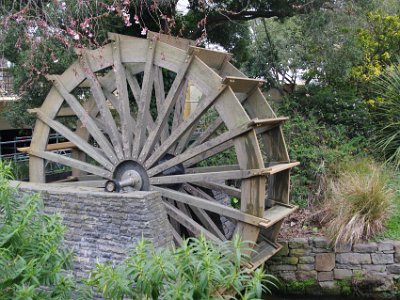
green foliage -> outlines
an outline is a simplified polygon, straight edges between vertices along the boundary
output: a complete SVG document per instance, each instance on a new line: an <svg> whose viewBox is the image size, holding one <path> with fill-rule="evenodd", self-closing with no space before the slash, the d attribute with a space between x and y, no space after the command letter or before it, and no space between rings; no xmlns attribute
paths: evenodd
<svg viewBox="0 0 400 300"><path fill-rule="evenodd" d="M349 111L341 110L329 105L325 104L327 113L325 114L323 108L319 109L319 103L324 106L320 97L306 96L302 99L301 92L285 99L279 109L279 114L289 116L290 120L285 123L284 130L288 146L291 159L300 161L302 165L292 170L292 184L291 199L296 204L303 207L323 198L326 182L326 177L337 172L336 167L340 161L347 160L353 155L357 155L364 152L366 145L365 137L361 135L356 135L357 130L351 130L352 125L350 121L348 126L337 124L337 119L344 119L354 113L353 106L349 106ZM336 110L337 116L334 115Z"/></svg>
<svg viewBox="0 0 400 300"><path fill-rule="evenodd" d="M368 25L358 31L358 39L363 49L363 59L362 64L354 67L352 71L352 74L360 83L367 84L381 75L386 65L392 64L400 50L400 37L398 33L400 30L400 15L389 15L380 11L368 13L367 18Z"/></svg>
<svg viewBox="0 0 400 300"><path fill-rule="evenodd" d="M316 280L314 279L305 279L307 280L297 281L291 281L286 284L286 289L287 293L292 294L300 294L298 295L305 294L307 291L307 289L318 286L318 284Z"/></svg>
<svg viewBox="0 0 400 300"><path fill-rule="evenodd" d="M388 68L382 76L375 83L374 87L376 88L375 93L381 101L376 105L375 128L374 132L376 143L376 147L380 155L384 154L384 158L388 163L392 163L396 169L400 169L400 99L399 95L400 91L400 64Z"/></svg>
<svg viewBox="0 0 400 300"><path fill-rule="evenodd" d="M61 224L60 215L47 215L42 212L43 204L39 196L35 195L19 197L16 191L8 185L8 180L13 178L10 166L0 161L0 289L0 299L71 299L71 288L74 282L70 277L64 274L64 270L70 266L71 253L65 250L62 244L65 229Z"/></svg>
<svg viewBox="0 0 400 300"><path fill-rule="evenodd" d="M156 250L152 244L147 243L142 239L132 251L129 257L122 263L115 266L108 264L98 264L88 280L88 285L94 287L95 291L101 293L105 299L207 299L223 299L221 294L235 296L241 299L261 299L263 292L270 292L268 286L274 286L274 277L266 274L261 268L253 272L241 267L248 257L242 252L244 244L237 236L231 241L218 246L209 241L202 235L199 239L190 239L185 241L180 248Z"/></svg>
<svg viewBox="0 0 400 300"><path fill-rule="evenodd" d="M366 240L382 231L391 209L393 198L393 193L389 186L389 177L386 170L367 159L351 161L342 164L342 171L336 180L332 180L329 186L329 194L323 205L323 221L326 220L326 230L328 235L335 243L346 242L354 243L362 240Z"/></svg>

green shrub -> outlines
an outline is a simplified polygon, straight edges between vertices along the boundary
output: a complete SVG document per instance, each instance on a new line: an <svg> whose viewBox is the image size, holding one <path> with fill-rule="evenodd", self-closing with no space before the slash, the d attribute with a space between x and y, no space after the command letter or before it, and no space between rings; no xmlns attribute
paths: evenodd
<svg viewBox="0 0 400 300"><path fill-rule="evenodd" d="M96 269L92 273L87 282L89 287L93 287L95 291L101 293L105 299L172 299L176 300L183 299L223 299L220 294L224 293L224 297L236 296L242 299L261 299L262 292L270 292L266 284L273 285L274 276L265 274L261 268L253 272L243 267L246 257L242 251L244 245L237 236L232 242L216 245L202 237L198 239L185 240L182 246L176 249L164 249L156 250L152 244L147 243L142 239L124 262L116 266L109 264L98 264ZM91 299L91 294L87 292L87 298Z"/></svg>
<svg viewBox="0 0 400 300"><path fill-rule="evenodd" d="M389 178L381 167L366 159L349 162L341 167L343 171L336 180L331 180L329 193L327 198L323 204L324 208L323 218L326 222L326 231L328 235L335 243L344 242L348 242L353 243L362 240L366 240L383 231L385 222L387 221L392 204L393 197L393 193L389 187Z"/></svg>
<svg viewBox="0 0 400 300"><path fill-rule="evenodd" d="M284 130L289 150L290 158L301 162L300 166L293 169L291 178L292 182L291 198L294 203L303 207L319 201L324 198L324 192L326 188L326 177L337 172L336 167L340 161L347 160L352 156L363 152L366 147L365 137L359 136L351 139L346 136L346 128L343 126L329 126L322 123L318 123L317 119L311 115L307 117L301 115L291 116L291 119L285 123Z"/></svg>
<svg viewBox="0 0 400 300"><path fill-rule="evenodd" d="M12 178L11 167L0 160L0 282L0 299L71 299L71 294L73 282L72 278L64 274L64 270L70 266L71 253L65 250L62 245L65 228L61 224L60 215L47 215L42 212L43 205L42 201L38 195L26 196L19 199L15 190L9 186L8 180Z"/></svg>
<svg viewBox="0 0 400 300"><path fill-rule="evenodd" d="M400 169L400 89L400 64L389 69L383 74L381 78L376 81L374 85L379 102L377 103L375 108L376 112L376 124L374 132L375 135L376 145L378 155L382 156L382 153L387 162L393 163L396 169Z"/></svg>

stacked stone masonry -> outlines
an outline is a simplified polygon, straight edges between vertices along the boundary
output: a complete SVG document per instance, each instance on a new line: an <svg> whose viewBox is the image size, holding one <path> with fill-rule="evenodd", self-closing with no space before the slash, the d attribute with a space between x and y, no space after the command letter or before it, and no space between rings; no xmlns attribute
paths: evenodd
<svg viewBox="0 0 400 300"><path fill-rule="evenodd" d="M286 284L293 282L307 282L314 287L304 292L311 294L342 294L344 282L354 292L370 295L375 294L384 294L399 295L400 269L400 241L387 241L364 243L351 245L347 244L338 245L336 248L332 247L327 239L323 237L313 238L294 238L288 241L280 241L283 247L280 252L267 263L267 269L282 280Z"/></svg>
<svg viewBox="0 0 400 300"><path fill-rule="evenodd" d="M60 213L67 230L65 236L65 244L75 252L75 274L79 277L84 277L94 267L95 263L107 261L114 264L123 260L127 255L129 251L142 236L147 240L153 242L156 247L171 245L173 239L166 212L162 204L160 195L156 192L112 193L107 193L98 189L68 186L59 186L31 183L14 183L21 193L41 193L44 203L44 212L49 213Z"/></svg>

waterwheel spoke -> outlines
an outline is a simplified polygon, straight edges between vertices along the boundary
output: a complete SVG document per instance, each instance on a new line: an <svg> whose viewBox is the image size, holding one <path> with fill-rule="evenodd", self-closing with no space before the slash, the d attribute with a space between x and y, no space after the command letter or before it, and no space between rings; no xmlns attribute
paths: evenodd
<svg viewBox="0 0 400 300"><path fill-rule="evenodd" d="M118 91L118 97L120 100L120 108L121 128L123 149L125 158L129 158L131 154L133 135L133 125L130 110L129 99L127 87L127 79L125 73L125 69L121 62L120 44L120 40L118 35L112 36L114 38L113 57L114 69L116 80L116 87Z"/></svg>
<svg viewBox="0 0 400 300"><path fill-rule="evenodd" d="M85 52L83 55L83 64L82 69L86 75L89 82L90 88L93 96L99 109L100 115L103 123L107 124L106 131L113 145L118 158L118 159L122 160L124 159L121 141L121 137L117 127L115 121L107 104L106 99L99 81L97 77L91 69L87 58Z"/></svg>
<svg viewBox="0 0 400 300"><path fill-rule="evenodd" d="M57 90L69 105L76 115L85 126L93 137L97 142L108 157L114 164L118 161L114 149L107 139L96 124L92 117L88 115L87 111L86 111L75 97L67 91L60 79L58 75L47 76L50 80L54 80L54 85Z"/></svg>
<svg viewBox="0 0 400 300"><path fill-rule="evenodd" d="M156 186L151 187L152 190L160 192L162 196L177 201L202 209L230 218L252 225L257 226L261 223L269 222L268 220L258 217L252 215L219 203L218 202L210 201L194 196L190 195L170 189Z"/></svg>
<svg viewBox="0 0 400 300"><path fill-rule="evenodd" d="M132 154L133 158L137 158L141 150L144 143L147 126L151 119L149 112L150 106L153 77L154 77L154 67L153 63L156 44L151 38L148 42L149 44L146 60L141 90L140 99L138 104L138 108L137 121L135 132L135 139L133 147Z"/></svg>
<svg viewBox="0 0 400 300"><path fill-rule="evenodd" d="M138 107L139 107L141 90L140 86L136 77L131 72L126 69L125 71L125 75L129 85L131 91ZM150 114L150 111L146 111L147 116L146 119L147 121L148 119L147 130L151 131L150 130L154 127L154 122ZM132 119L135 125L137 123Z"/></svg>
<svg viewBox="0 0 400 300"><path fill-rule="evenodd" d="M139 161L141 162L145 161L149 154L156 141L159 139L160 133L163 128L167 124L169 115L171 111L177 100L181 90L182 90L184 85L183 80L192 61L192 57L189 57L187 60L180 68L168 93L161 110L158 113L154 128L150 133L146 142L141 152L139 157Z"/></svg>
<svg viewBox="0 0 400 300"><path fill-rule="evenodd" d="M209 239L216 242L221 242L221 240L213 234L196 222L177 208L166 202L164 202L164 206L166 209L169 216L178 222L186 228L196 236L198 236L202 234Z"/></svg>
<svg viewBox="0 0 400 300"><path fill-rule="evenodd" d="M214 234L220 239L224 241L226 238L224 234L218 226L216 225L212 219L208 214L208 213L203 210L196 207L191 207L192 210L196 216L206 229L208 230ZM210 201L214 201L214 199L209 195L203 191L189 184L184 184L183 189L188 193L194 196L205 198L205 199Z"/></svg>
<svg viewBox="0 0 400 300"><path fill-rule="evenodd" d="M160 67L156 67L155 71L154 82L154 88L156 100L157 110L158 114L160 114L162 110L163 104L165 101L165 91L162 70ZM160 139L161 143L165 141L169 134L169 131L168 126L163 126L161 130Z"/></svg>
<svg viewBox="0 0 400 300"><path fill-rule="evenodd" d="M106 168L111 171L113 169L113 165L110 161L100 154L96 148L92 146L79 136L64 125L59 122L49 118L39 109L33 110L38 118L56 131L62 135L71 142L84 152Z"/></svg>
<svg viewBox="0 0 400 300"><path fill-rule="evenodd" d="M194 147L206 141L223 125L223 121L221 117L219 117L211 123L207 128L207 129L202 132L199 136L190 146L190 147Z"/></svg>
<svg viewBox="0 0 400 300"><path fill-rule="evenodd" d="M30 149L28 153L31 155L54 162L62 164L69 167L94 174L104 178L108 178L111 179L112 173L106 170L88 163L62 155L55 153L47 151L43 151Z"/></svg>
<svg viewBox="0 0 400 300"><path fill-rule="evenodd" d="M203 114L211 105L221 97L229 97L229 92L223 92L227 89L223 89L206 98L206 100L198 105L195 111L184 122L179 125L177 129L173 132L171 134L168 138L158 150L149 157L145 162L145 167L149 168L155 164L177 141L181 137L182 137L185 132L190 129L193 125Z"/></svg>
<svg viewBox="0 0 400 300"><path fill-rule="evenodd" d="M193 148L189 149L183 153L171 159L152 168L148 172L149 176L153 176L171 167L184 162L198 155L202 155L202 154L219 146L224 143L232 140L248 131L253 130L247 123L235 129L230 130L211 140L205 143ZM158 152L161 152L164 145L162 145L158 150Z"/></svg>
<svg viewBox="0 0 400 300"><path fill-rule="evenodd" d="M225 151L233 147L235 143L231 140L229 140L214 148L207 150L203 152L184 162L183 164L185 168L190 167L213 156L217 154Z"/></svg>
<svg viewBox="0 0 400 300"><path fill-rule="evenodd" d="M194 182L193 185L209 189L214 191L221 192L227 195L237 198L241 199L241 190L237 188L220 183L208 182L202 181L204 182Z"/></svg>
<svg viewBox="0 0 400 300"><path fill-rule="evenodd" d="M188 80L186 79L181 90L175 105L174 110L172 126L171 131L175 131L179 124L182 122L183 118L183 112L186 96L188 85Z"/></svg>

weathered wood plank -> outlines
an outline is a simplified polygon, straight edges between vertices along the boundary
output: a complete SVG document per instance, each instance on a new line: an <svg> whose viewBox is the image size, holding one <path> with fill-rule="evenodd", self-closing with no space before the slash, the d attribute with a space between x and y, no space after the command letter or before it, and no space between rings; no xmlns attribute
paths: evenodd
<svg viewBox="0 0 400 300"><path fill-rule="evenodd" d="M113 169L113 165L111 162L98 152L98 150L92 146L85 140L65 126L59 122L51 119L46 115L39 109L34 109L37 117L66 138L76 147L77 147L83 151L107 169L111 171Z"/></svg>
<svg viewBox="0 0 400 300"><path fill-rule="evenodd" d="M201 198L189 195L173 190L165 188L153 186L151 188L152 190L160 192L162 196L182 202L186 204L219 214L251 225L256 226L261 222L268 222L268 220L248 214L230 207L220 204L216 202L212 202Z"/></svg>
<svg viewBox="0 0 400 300"><path fill-rule="evenodd" d="M188 168L206 159L224 151L233 147L234 145L233 141L231 140L230 140L210 150L208 150L190 159L183 163L184 167Z"/></svg>
<svg viewBox="0 0 400 300"><path fill-rule="evenodd" d="M171 134L168 138L158 150L158 151L152 154L145 162L145 167L149 168L155 164L175 143L185 132L191 128L191 127L201 116L217 99L225 97L230 97L230 93L225 91L225 89L216 91L212 96L210 96L203 102L199 104L194 112L183 122L182 122L174 132L171 132Z"/></svg>
<svg viewBox="0 0 400 300"><path fill-rule="evenodd" d="M221 240L213 234L189 217L175 207L170 204L166 202L163 202L164 206L167 210L167 214L178 222L186 228L195 235L198 236L202 234L209 239L215 242L221 242Z"/></svg>
<svg viewBox="0 0 400 300"><path fill-rule="evenodd" d="M211 190L221 192L230 196L235 197L239 199L241 198L241 190L237 188L220 183L216 183L208 182L202 181L204 182L194 182L193 184L197 186L203 187Z"/></svg>
<svg viewBox="0 0 400 300"><path fill-rule="evenodd" d="M194 213L200 221L205 228L214 234L220 239L223 241L227 240L226 239L225 235L221 231L208 214L203 210L196 207L191 207ZM204 198L210 201L214 201L214 199L210 196L201 190L193 186L188 184L184 184L183 189L191 195Z"/></svg>
<svg viewBox="0 0 400 300"><path fill-rule="evenodd" d="M157 113L160 114L163 108L163 105L165 101L165 93L164 82L163 78L162 69L158 67L156 67L155 71L154 82L154 86L156 101L157 109ZM160 135L160 139L161 143L166 140L169 134L168 123L163 126L162 127Z"/></svg>
<svg viewBox="0 0 400 300"><path fill-rule="evenodd" d="M150 39L148 42L148 50L146 58L145 68L144 72L139 104L138 110L137 121L135 132L135 138L132 152L132 156L135 160L139 155L139 154L142 149L145 139L147 126L150 121L148 112L149 112L153 83L154 71L154 67L153 63L155 50L157 46L157 43Z"/></svg>
<svg viewBox="0 0 400 300"><path fill-rule="evenodd" d="M54 81L54 87L70 106L75 113L75 114L85 126L104 152L105 152L110 161L112 161L114 164L118 162L118 160L114 149L107 139L103 134L96 124L92 117L88 115L86 111L75 97L67 91L60 79L60 77L56 75L52 75L47 78Z"/></svg>
<svg viewBox="0 0 400 300"><path fill-rule="evenodd" d="M131 154L133 138L133 127L130 109L128 92L127 85L127 79L125 73L125 69L121 62L120 45L120 40L118 35L114 35L113 50L113 57L114 67L113 69L115 73L116 85L118 92L118 97L120 100L120 106L121 110L120 113L121 123L122 143L125 160L126 159L130 158Z"/></svg>
<svg viewBox="0 0 400 300"><path fill-rule="evenodd" d="M62 155L51 152L30 149L29 154L44 159L54 162L63 164L64 165L87 172L106 178L111 179L112 177L112 173L106 170L101 168L72 158Z"/></svg>
<svg viewBox="0 0 400 300"><path fill-rule="evenodd" d="M106 99L99 81L97 77L92 70L86 55L85 52L82 57L82 64L81 69L86 75L90 85L91 92L99 110L102 121L107 125L105 129L114 147L117 156L120 161L124 159L121 140L120 134L116 125L115 121L107 104Z"/></svg>
<svg viewBox="0 0 400 300"><path fill-rule="evenodd" d="M185 171L186 174L198 173L215 172L225 171L240 170L240 169L239 165L235 164L233 165L222 165L216 166L202 167L186 168Z"/></svg>
<svg viewBox="0 0 400 300"><path fill-rule="evenodd" d="M196 156L214 148L228 141L233 140L239 136L252 129L247 123L237 128L228 131L215 138L195 147L188 150L171 159L152 168L147 171L150 177L155 175L173 166L186 161ZM162 145L157 152L163 151L167 151L168 149L162 147L165 145ZM172 132L171 136L174 134ZM164 144L168 143L166 141Z"/></svg>
<svg viewBox="0 0 400 300"><path fill-rule="evenodd" d="M169 115L178 98L179 94L185 84L183 80L190 65L192 61L192 57L187 57L187 59L182 65L179 70L169 91L162 108L158 115L153 129L150 133L146 142L140 154L139 159L140 162L144 162L149 154L150 150L158 139L160 135L161 129L167 124Z"/></svg>

